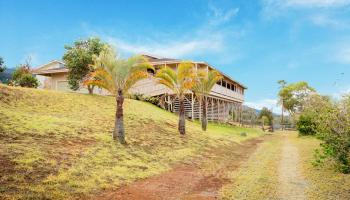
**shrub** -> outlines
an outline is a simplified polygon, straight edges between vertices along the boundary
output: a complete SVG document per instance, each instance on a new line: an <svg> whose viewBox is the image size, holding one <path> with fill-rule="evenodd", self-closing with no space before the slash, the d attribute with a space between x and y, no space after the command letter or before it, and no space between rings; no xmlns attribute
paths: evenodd
<svg viewBox="0 0 350 200"><path fill-rule="evenodd" d="M148 102L154 105L159 106L160 106L160 98L158 97L154 97L146 96L143 94L135 93L137 94L132 94L128 97L131 99L147 102Z"/></svg>
<svg viewBox="0 0 350 200"><path fill-rule="evenodd" d="M30 65L27 62L26 64L22 64L16 68L12 75L12 80L10 81L11 85L25 87L33 88L37 88L39 86L39 82L36 77L34 77L31 73Z"/></svg>
<svg viewBox="0 0 350 200"><path fill-rule="evenodd" d="M21 87L36 88L39 86L39 82L38 81L33 75L29 74L23 74L18 81L18 83Z"/></svg>
<svg viewBox="0 0 350 200"><path fill-rule="evenodd" d="M343 173L350 173L350 96L345 97L340 101L331 102L330 98L317 95L315 95L309 99L305 109L300 118L302 124L306 124L305 130L312 129L315 131L317 136L323 141L321 145L321 151L317 150L315 154L316 160L313 164L322 164L325 162L334 163L337 170ZM306 116L316 116L314 117L304 117Z"/></svg>
<svg viewBox="0 0 350 200"><path fill-rule="evenodd" d="M314 120L311 116L306 114L302 114L299 119L296 125L297 125L297 130L298 130L300 135L315 135L317 130L316 124Z"/></svg>

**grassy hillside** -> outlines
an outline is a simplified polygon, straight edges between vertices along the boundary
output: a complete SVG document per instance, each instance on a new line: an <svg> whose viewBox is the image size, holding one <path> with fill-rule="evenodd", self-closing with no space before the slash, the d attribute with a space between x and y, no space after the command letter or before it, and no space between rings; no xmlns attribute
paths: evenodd
<svg viewBox="0 0 350 200"><path fill-rule="evenodd" d="M169 170L173 164L210 149L239 142L263 134L258 130L254 129L234 128L210 124L208 132L202 132L198 123L187 122L187 136L180 137L177 131L177 116L147 103L133 100L125 100L125 120L127 145L123 146L111 139L111 131L113 127L115 108L115 99L111 97L97 96L30 89L8 87L0 84L0 198L16 198L37 199L43 198L63 199L80 198L96 194L106 189L147 177ZM240 132L247 132L247 137L240 136Z"/></svg>

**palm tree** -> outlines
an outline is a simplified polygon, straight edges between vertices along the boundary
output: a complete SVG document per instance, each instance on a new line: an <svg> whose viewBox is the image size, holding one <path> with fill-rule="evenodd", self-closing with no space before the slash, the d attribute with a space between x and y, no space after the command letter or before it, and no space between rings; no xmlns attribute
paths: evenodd
<svg viewBox="0 0 350 200"><path fill-rule="evenodd" d="M206 132L207 126L207 99L209 94L213 87L218 81L222 79L222 77L219 72L218 72L214 70L210 71L206 70L199 70L197 73L196 82L193 88L193 90L202 106L202 113L201 120L202 130Z"/></svg>
<svg viewBox="0 0 350 200"><path fill-rule="evenodd" d="M123 110L124 94L139 80L148 77L147 69L153 68L147 61L143 56L133 56L127 59L122 59L116 55L115 51L110 47L106 47L97 57L94 57L94 65L95 71L91 73L91 77L93 77L93 80L87 80L84 84L90 84L98 86L105 89L116 96L116 104L115 127L113 133L113 140L118 138L120 143L125 144L125 134L123 116Z"/></svg>
<svg viewBox="0 0 350 200"><path fill-rule="evenodd" d="M179 116L178 129L180 134L184 135L185 133L185 112L184 103L185 93L190 91L194 84L194 64L191 62L183 62L178 65L177 70L173 70L172 68L166 66L158 71L156 75L156 78L158 78L158 83L164 85L170 89L176 95L179 100Z"/></svg>

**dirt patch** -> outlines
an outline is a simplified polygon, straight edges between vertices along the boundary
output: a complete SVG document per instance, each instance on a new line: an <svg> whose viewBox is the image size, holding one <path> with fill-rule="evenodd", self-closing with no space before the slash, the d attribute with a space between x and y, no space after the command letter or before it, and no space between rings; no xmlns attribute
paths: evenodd
<svg viewBox="0 0 350 200"><path fill-rule="evenodd" d="M228 171L232 171L239 167L241 163L248 159L249 155L256 149L257 145L263 141L263 138L258 138L247 141L241 144L233 144L222 147L222 146L205 153L205 157L201 157L195 158L191 161L174 166L172 170L155 177L137 181L128 185L123 186L116 190L108 191L99 196L94 198L100 200L120 199L127 200L149 200L180 199L197 200L218 199L218 190L229 180L224 176ZM203 166L214 161L215 169L211 169L210 172L203 170Z"/></svg>
<svg viewBox="0 0 350 200"><path fill-rule="evenodd" d="M308 185L301 172L300 169L301 168L299 158L298 148L288 140L290 139L285 134L284 138L282 152L282 157L279 166L279 183L280 181L279 189L279 193L280 199L299 199L301 200L306 199L305 193L305 189L306 189Z"/></svg>

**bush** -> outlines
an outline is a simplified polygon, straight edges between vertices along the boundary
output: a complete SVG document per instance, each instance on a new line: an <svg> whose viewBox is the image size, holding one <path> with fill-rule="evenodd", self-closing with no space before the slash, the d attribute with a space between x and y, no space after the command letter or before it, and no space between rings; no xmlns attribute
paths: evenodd
<svg viewBox="0 0 350 200"><path fill-rule="evenodd" d="M300 135L315 135L317 130L316 124L314 120L311 116L306 114L302 114L299 119L296 125L297 125L297 130L298 130Z"/></svg>
<svg viewBox="0 0 350 200"><path fill-rule="evenodd" d="M30 67L28 63L27 64L23 64L16 68L12 75L12 80L10 81L11 85L25 87L33 88L37 88L39 86L39 82L36 77L34 77L31 73Z"/></svg>
<svg viewBox="0 0 350 200"><path fill-rule="evenodd" d="M154 105L159 106L160 106L160 98L158 97L152 97L146 96L142 94L136 93L137 94L132 94L128 97L131 99L133 99L141 101L148 102Z"/></svg>
<svg viewBox="0 0 350 200"><path fill-rule="evenodd" d="M329 164L334 164L337 170L343 173L350 173L350 96L345 97L340 101L332 101L330 98L316 95L309 99L306 105L306 108L301 115L299 122L302 131L315 131L317 137L322 140L321 151L316 151L315 155L316 159L314 163L318 165L326 162Z"/></svg>
<svg viewBox="0 0 350 200"><path fill-rule="evenodd" d="M36 88L39 86L39 82L38 81L33 75L29 74L23 74L18 81L18 83L21 87Z"/></svg>

